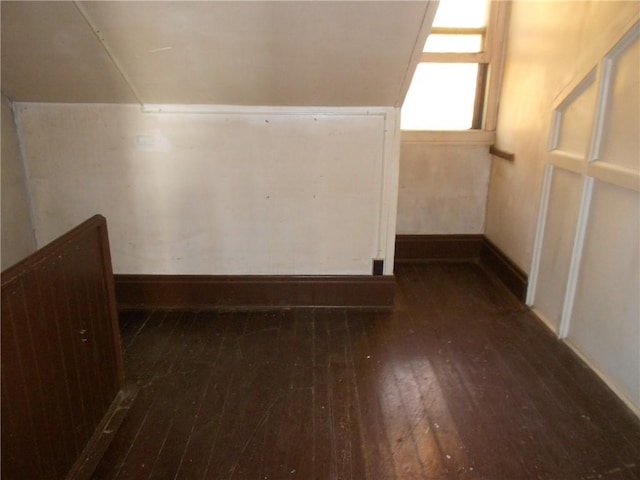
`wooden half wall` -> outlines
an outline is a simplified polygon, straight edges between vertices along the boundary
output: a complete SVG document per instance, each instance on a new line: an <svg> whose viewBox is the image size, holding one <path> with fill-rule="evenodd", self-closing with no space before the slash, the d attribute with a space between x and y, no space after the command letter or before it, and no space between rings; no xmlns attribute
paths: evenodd
<svg viewBox="0 0 640 480"><path fill-rule="evenodd" d="M54 480L68 478L87 478L91 474L90 461L99 459L98 444L106 448L103 432L113 430L116 414L127 396L123 390L123 368L106 222L103 216L95 216L1 274L1 338L2 386L1 397L2 479Z"/></svg>

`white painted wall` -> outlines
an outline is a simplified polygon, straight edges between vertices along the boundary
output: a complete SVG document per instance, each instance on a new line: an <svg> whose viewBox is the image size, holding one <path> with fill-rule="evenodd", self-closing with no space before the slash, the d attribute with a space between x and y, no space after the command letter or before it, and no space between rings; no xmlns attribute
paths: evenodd
<svg viewBox="0 0 640 480"><path fill-rule="evenodd" d="M4 270L35 251L35 244L27 200L27 193L23 165L19 147L17 132L9 100L2 95L2 116L1 120L2 140L1 165L1 269Z"/></svg>
<svg viewBox="0 0 640 480"><path fill-rule="evenodd" d="M640 195L636 192L600 181L595 181L590 206L589 218L585 234L583 252L570 319L568 323L567 341L599 372L617 393L640 415L640 280L639 272L640 260Z"/></svg>
<svg viewBox="0 0 640 480"><path fill-rule="evenodd" d="M34 206L34 222L39 245L49 241L91 215L101 213L107 217L115 272L133 274L371 274L372 258L393 258L398 166L398 145L397 108L266 108L216 107L214 113L199 112L197 107L187 107L189 112L142 113L139 106L80 104L71 105L21 103L17 108ZM392 272L392 260L386 262L386 275Z"/></svg>
<svg viewBox="0 0 640 480"><path fill-rule="evenodd" d="M397 228L398 234L480 234L484 233L485 212L490 166L490 157L487 145L459 145L403 142L401 148Z"/></svg>

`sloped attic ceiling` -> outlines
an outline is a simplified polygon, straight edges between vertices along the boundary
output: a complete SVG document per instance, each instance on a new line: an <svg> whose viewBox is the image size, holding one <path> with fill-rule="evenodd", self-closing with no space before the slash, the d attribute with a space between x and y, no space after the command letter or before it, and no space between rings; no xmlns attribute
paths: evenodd
<svg viewBox="0 0 640 480"><path fill-rule="evenodd" d="M16 101L110 103L328 106L401 106L430 26L437 1L294 1L114 2L17 2L3 1L1 5L2 35L2 92Z"/></svg>

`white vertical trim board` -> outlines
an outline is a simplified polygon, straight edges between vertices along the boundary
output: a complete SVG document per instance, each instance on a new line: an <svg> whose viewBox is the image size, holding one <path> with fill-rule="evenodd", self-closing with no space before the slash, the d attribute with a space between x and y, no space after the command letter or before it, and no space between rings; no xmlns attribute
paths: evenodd
<svg viewBox="0 0 640 480"><path fill-rule="evenodd" d="M607 115L611 94L612 78L617 58L640 36L640 21L631 27L609 51L603 58L600 63L600 81L597 99L595 119L588 160L591 162L599 160L601 152L601 145L604 126Z"/></svg>
<svg viewBox="0 0 640 480"><path fill-rule="evenodd" d="M532 261L529 278L529 284L525 303L530 306L534 305L541 258L541 253L545 230L548 211L551 184L554 168L553 164L546 164L545 169L541 195L540 206L538 216Z"/></svg>
<svg viewBox="0 0 640 480"><path fill-rule="evenodd" d="M397 214L398 195L399 189L399 166L401 138L400 123L400 108L392 108L385 117L385 138L383 168L383 189L381 197L382 205L380 223L380 240L381 252L385 259L383 273L385 275L393 275Z"/></svg>
<svg viewBox="0 0 640 480"><path fill-rule="evenodd" d="M487 91L483 115L483 124L485 130L493 131L496 129L499 106L500 95L502 84L508 32L508 27L511 9L511 2L501 1L491 1L489 24L487 34L487 50L490 56L488 62L490 63L487 81Z"/></svg>
<svg viewBox="0 0 640 480"><path fill-rule="evenodd" d="M557 149L558 144L559 140L559 134L562 117L562 112L556 109L552 111L552 116L550 132L548 143L548 151L552 151Z"/></svg>
<svg viewBox="0 0 640 480"><path fill-rule="evenodd" d="M594 179L591 177L586 177L584 181L583 190L580 209L578 217L570 267L562 314L558 332L559 339L568 337L576 290L582 258L582 254L592 195Z"/></svg>
<svg viewBox="0 0 640 480"><path fill-rule="evenodd" d="M385 202L386 188L386 181L385 176L387 172L387 166L386 164L388 156L387 152L390 144L388 136L388 124L389 120L388 115L384 115L384 131L382 141L383 143L382 148L380 166L381 170L380 175L381 181L379 187L379 199L377 207L377 231L375 251L376 259L384 260L384 254L386 243L386 217L387 211Z"/></svg>
<svg viewBox="0 0 640 480"><path fill-rule="evenodd" d="M610 87L613 68L613 63L605 58L601 61L599 72L599 81L598 92L596 100L596 107L590 145L589 149L588 160L590 162L597 160L600 156L602 135L603 133L605 116L608 108Z"/></svg>

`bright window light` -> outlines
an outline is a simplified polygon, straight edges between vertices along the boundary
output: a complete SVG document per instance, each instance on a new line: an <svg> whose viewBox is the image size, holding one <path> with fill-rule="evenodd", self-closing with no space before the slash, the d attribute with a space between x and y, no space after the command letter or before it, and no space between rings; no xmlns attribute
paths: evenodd
<svg viewBox="0 0 640 480"><path fill-rule="evenodd" d="M401 129L406 130L468 130L473 128L482 129L480 118L483 114L486 76L488 56L484 54L489 4L489 0L440 0L433 26L433 33L429 35L424 46L422 58L416 70L410 87L401 110Z"/></svg>
<svg viewBox="0 0 640 480"><path fill-rule="evenodd" d="M451 27L480 28L486 26L487 10L487 2L480 0L440 0L437 12L433 23L433 27Z"/></svg>
<svg viewBox="0 0 640 480"><path fill-rule="evenodd" d="M483 37L481 34L452 34L432 34L428 36L423 52L445 52L468 53L481 52L483 47L482 43Z"/></svg>
<svg viewBox="0 0 640 480"><path fill-rule="evenodd" d="M401 112L401 130L464 130L471 129L473 120L476 86L478 74L478 63L420 63L416 70Z"/></svg>

